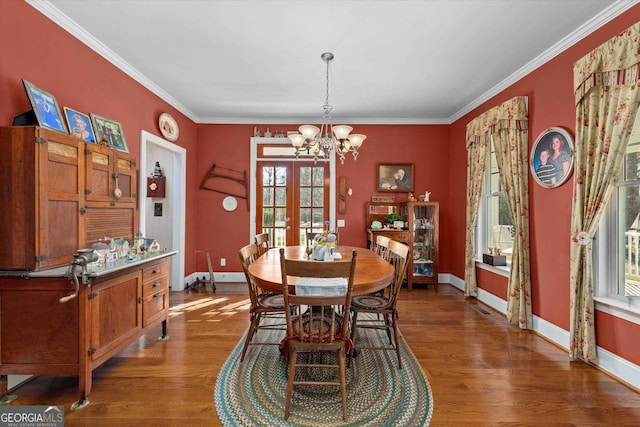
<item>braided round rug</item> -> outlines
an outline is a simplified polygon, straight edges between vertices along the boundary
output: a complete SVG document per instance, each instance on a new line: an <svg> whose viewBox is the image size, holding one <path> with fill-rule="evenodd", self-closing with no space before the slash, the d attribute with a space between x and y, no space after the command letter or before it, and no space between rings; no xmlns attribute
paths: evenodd
<svg viewBox="0 0 640 427"><path fill-rule="evenodd" d="M362 349L347 370L347 423L343 422L339 387L302 385L294 387L290 416L288 420L283 419L286 393L288 364L275 345L250 346L245 357L244 363L239 364L244 336L223 366L216 381L214 397L218 417L224 426L401 426L429 426L433 411L433 398L429 383L421 367L402 337L400 341L403 369L398 369L396 352ZM359 329L356 344L367 345L383 340L388 343L386 335L383 331ZM266 342L277 342L283 335L282 331L263 331L254 338ZM302 370L297 368L296 376ZM327 370L321 370L324 376ZM314 375L307 371L306 375Z"/></svg>

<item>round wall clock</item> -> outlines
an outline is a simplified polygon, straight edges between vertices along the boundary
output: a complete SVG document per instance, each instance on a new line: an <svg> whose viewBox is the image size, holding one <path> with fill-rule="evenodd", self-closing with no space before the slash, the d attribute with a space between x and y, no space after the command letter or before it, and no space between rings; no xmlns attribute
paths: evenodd
<svg viewBox="0 0 640 427"><path fill-rule="evenodd" d="M170 114L166 113L162 113L159 118L159 128L164 138L170 141L176 141L179 135L179 129L176 121Z"/></svg>
<svg viewBox="0 0 640 427"><path fill-rule="evenodd" d="M234 196L228 196L223 199L222 204L223 208L227 211L234 211L237 207L237 200Z"/></svg>

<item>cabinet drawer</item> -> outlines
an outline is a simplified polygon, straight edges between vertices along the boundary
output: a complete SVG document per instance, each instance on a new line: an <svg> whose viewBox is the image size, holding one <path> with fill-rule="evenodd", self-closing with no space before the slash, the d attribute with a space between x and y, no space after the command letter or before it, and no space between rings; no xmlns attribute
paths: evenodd
<svg viewBox="0 0 640 427"><path fill-rule="evenodd" d="M147 296L143 298L143 327L144 327L157 320L164 317L168 309L168 289L164 287L164 289L151 295Z"/></svg>
<svg viewBox="0 0 640 427"><path fill-rule="evenodd" d="M147 267L143 270L143 280L146 284L147 281L152 281L159 277L168 275L169 267L168 262L164 260L164 262Z"/></svg>
<svg viewBox="0 0 640 427"><path fill-rule="evenodd" d="M144 298L162 290L168 289L168 279L166 275L162 276L153 278L150 280L143 282L143 298Z"/></svg>
<svg viewBox="0 0 640 427"><path fill-rule="evenodd" d="M390 237L394 240L402 242L408 242L410 241L410 237L409 233L398 233L388 236Z"/></svg>

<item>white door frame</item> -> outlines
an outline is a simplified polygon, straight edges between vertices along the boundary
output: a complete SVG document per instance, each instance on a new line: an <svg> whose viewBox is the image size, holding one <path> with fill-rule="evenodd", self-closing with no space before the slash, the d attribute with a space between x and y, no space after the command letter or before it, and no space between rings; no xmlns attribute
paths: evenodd
<svg viewBox="0 0 640 427"><path fill-rule="evenodd" d="M146 205L143 198L146 194L146 172L153 169L153 165L148 164L148 151L150 144L174 154L173 173L168 179L167 186L171 186L174 196L170 201L175 216L173 223L171 249L177 250L178 254L170 258L171 270L171 291L182 291L185 287L185 234L186 194L186 149L150 133L142 130L140 140L140 163L139 168L140 172L139 187L139 221L140 229L145 236L146 214Z"/></svg>

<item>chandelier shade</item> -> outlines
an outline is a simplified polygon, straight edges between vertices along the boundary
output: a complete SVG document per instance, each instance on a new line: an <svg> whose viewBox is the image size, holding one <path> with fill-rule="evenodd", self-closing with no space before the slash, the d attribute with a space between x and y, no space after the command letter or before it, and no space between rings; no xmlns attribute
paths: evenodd
<svg viewBox="0 0 640 427"><path fill-rule="evenodd" d="M355 161L358 155L358 150L361 146L366 136L362 134L349 134L354 129L348 125L339 125L333 126L331 112L333 108L329 103L329 66L334 57L332 53L326 52L321 55L322 60L326 62L326 98L323 106L324 112L322 119L322 124L320 128L313 125L303 125L298 128L299 133L287 135L296 149L296 159L301 150L305 150L308 154L313 154L315 163L322 156L325 161L329 159L331 154L336 153L343 165L347 153L351 152Z"/></svg>

